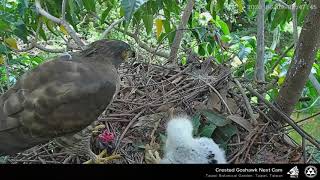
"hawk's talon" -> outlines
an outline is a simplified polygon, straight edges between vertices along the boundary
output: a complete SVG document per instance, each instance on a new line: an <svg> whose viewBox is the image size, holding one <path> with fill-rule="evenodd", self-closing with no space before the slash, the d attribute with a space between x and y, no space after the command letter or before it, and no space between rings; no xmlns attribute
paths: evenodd
<svg viewBox="0 0 320 180"><path fill-rule="evenodd" d="M109 156L104 157L107 153L106 149L105 151L104 149L99 155L95 155L95 157L83 163L84 164L104 164L109 161L116 159L118 159L122 156L118 154L113 154Z"/></svg>
<svg viewBox="0 0 320 180"><path fill-rule="evenodd" d="M160 156L158 152L159 151L146 150L145 157L146 163L149 164L159 164L161 160Z"/></svg>

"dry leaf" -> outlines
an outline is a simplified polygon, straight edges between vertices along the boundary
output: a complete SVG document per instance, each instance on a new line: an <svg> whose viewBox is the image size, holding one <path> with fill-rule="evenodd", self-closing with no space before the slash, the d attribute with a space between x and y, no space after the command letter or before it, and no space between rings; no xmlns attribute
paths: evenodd
<svg viewBox="0 0 320 180"><path fill-rule="evenodd" d="M157 122L162 118L167 117L167 112L162 112L160 113L152 114L140 117L138 119L136 123L134 123L132 127L136 127L145 126L153 128L156 122Z"/></svg>
<svg viewBox="0 0 320 180"><path fill-rule="evenodd" d="M228 97L226 102L228 106L229 107L231 112L233 113L237 113L236 112L238 109L238 107L234 99L230 98L229 99Z"/></svg>
<svg viewBox="0 0 320 180"><path fill-rule="evenodd" d="M221 101L217 94L213 92L211 92L208 98L207 107L208 109L220 111L221 109Z"/></svg>
<svg viewBox="0 0 320 180"><path fill-rule="evenodd" d="M231 115L227 116L227 119L229 119L238 124L245 129L250 132L253 130L253 126L250 124L249 120L243 118L243 117L236 115Z"/></svg>

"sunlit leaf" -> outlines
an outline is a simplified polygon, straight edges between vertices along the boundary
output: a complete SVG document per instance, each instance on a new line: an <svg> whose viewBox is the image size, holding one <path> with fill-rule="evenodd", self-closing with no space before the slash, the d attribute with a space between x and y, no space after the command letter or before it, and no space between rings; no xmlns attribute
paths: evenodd
<svg viewBox="0 0 320 180"><path fill-rule="evenodd" d="M66 35L68 35L68 33L64 26L62 25L59 26L61 32Z"/></svg>
<svg viewBox="0 0 320 180"><path fill-rule="evenodd" d="M283 76L279 78L278 81L278 85L280 86L284 83L285 77L286 76Z"/></svg>
<svg viewBox="0 0 320 180"><path fill-rule="evenodd" d="M242 0L235 0L236 3L238 7L239 12L243 12L244 8L244 5Z"/></svg>
<svg viewBox="0 0 320 180"><path fill-rule="evenodd" d="M10 48L18 50L16 49L18 49L17 42L14 38L5 38L4 41Z"/></svg>
<svg viewBox="0 0 320 180"><path fill-rule="evenodd" d="M223 21L220 19L218 19L214 22L216 22L216 24L222 31L225 35L229 35L230 33L228 25Z"/></svg>
<svg viewBox="0 0 320 180"><path fill-rule="evenodd" d="M9 22L8 24L5 20L0 19L0 30L3 31L10 31L11 29L10 24L9 26Z"/></svg>
<svg viewBox="0 0 320 180"><path fill-rule="evenodd" d="M0 53L0 65L4 64L4 58Z"/></svg>
<svg viewBox="0 0 320 180"><path fill-rule="evenodd" d="M163 23L162 19L159 19L159 18L155 20L156 30L156 34L158 39L163 30Z"/></svg>

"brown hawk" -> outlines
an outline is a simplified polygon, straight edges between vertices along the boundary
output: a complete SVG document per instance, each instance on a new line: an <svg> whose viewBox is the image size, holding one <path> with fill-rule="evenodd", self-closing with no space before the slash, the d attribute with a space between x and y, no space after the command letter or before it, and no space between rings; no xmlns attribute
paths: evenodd
<svg viewBox="0 0 320 180"><path fill-rule="evenodd" d="M8 155L17 153L53 139L59 144L66 148L71 152L75 154L83 153L90 156L93 160L97 160L97 156L90 150L90 135L92 128L92 124L107 107L117 93L119 89L120 80L117 71L120 64L128 59L133 53L129 45L123 41L115 40L99 40L89 45L85 50L78 52L67 58L63 57L59 57L44 63L32 70L26 73L18 80L16 84L0 97L0 155Z"/></svg>

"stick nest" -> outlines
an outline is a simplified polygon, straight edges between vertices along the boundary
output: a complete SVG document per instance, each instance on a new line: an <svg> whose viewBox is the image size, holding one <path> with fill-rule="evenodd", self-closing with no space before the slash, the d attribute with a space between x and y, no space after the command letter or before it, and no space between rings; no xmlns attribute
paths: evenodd
<svg viewBox="0 0 320 180"><path fill-rule="evenodd" d="M250 101L249 108L245 101L245 97L250 99L250 94L241 93L241 84L251 83L240 80L240 87L231 76L230 68L220 65L214 65L206 63L196 63L181 67L169 67L159 65L139 63L123 66L119 71L121 78L121 90L109 108L99 117L98 122L105 125L107 129L115 134L117 143L115 153L120 154L122 158L107 163L141 164L146 163L145 150L158 150L162 156L163 136L165 132L166 123L169 119L170 113L175 112L184 113L192 116L201 110L209 110L229 119L236 128L236 134L227 142L226 149L227 158L230 163L293 163L302 161L302 151L300 147L293 144L285 133L278 131L279 126L266 116L267 109L263 104L257 104ZM84 163L89 157L71 156L58 147L52 141L7 158L8 163L53 163L57 164L68 163ZM256 119L259 124L254 124L252 119Z"/></svg>

